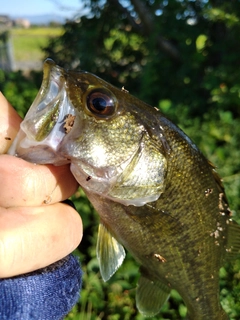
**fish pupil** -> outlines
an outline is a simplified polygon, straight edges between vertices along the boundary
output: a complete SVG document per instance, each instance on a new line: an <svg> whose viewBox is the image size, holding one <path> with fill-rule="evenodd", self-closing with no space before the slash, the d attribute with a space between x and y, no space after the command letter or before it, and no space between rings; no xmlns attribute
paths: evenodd
<svg viewBox="0 0 240 320"><path fill-rule="evenodd" d="M102 98L95 98L92 102L93 105L95 110L99 111L100 112L104 111L107 106L107 105L106 101Z"/></svg>

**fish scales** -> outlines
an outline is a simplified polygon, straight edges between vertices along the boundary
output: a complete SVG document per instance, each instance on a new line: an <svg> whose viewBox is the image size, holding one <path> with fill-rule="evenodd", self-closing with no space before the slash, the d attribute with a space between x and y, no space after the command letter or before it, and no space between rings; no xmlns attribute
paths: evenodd
<svg viewBox="0 0 240 320"><path fill-rule="evenodd" d="M58 165L69 163L72 172L100 216L100 221L97 248L97 255L103 280L107 281L116 271L123 262L125 255L124 247L129 251L140 265L140 276L136 292L137 307L142 314L149 317L158 314L172 289L177 290L185 303L188 311L187 315L189 320L224 320L229 318L221 306L219 298L219 269L224 261L236 257L240 250L240 227L230 219L230 211L221 181L214 168L185 134L159 111L132 96L125 90L120 90L92 74L82 71L77 72L64 70L49 59L44 63L44 77L41 89L24 120L9 153L36 163L51 163Z"/></svg>
<svg viewBox="0 0 240 320"><path fill-rule="evenodd" d="M153 274L156 279L161 281L171 288L175 288L183 298L188 308L189 315L193 314L192 319L219 319L220 304L215 302L219 300L218 294L219 288L218 276L219 260L222 254L222 246L226 246L226 239L221 238L216 240L211 234L217 227L218 223L227 228L223 217L216 208L218 208L218 194L212 194L212 198L206 197L204 192L209 186L214 189L216 182L209 172L211 169L206 165L206 161L203 157L198 155L198 151L179 139L180 147L176 142L170 146L171 150L179 150L175 156L172 152L173 161L169 162L168 170L173 173L166 177L166 190L156 202L145 207L124 207L116 203L110 203L107 207L105 198L99 208L100 200L88 194L90 200L96 208L105 224L110 226L115 232L115 237L128 249L141 265L148 269L148 274ZM153 256L159 252L166 260L166 264L159 261ZM185 176L179 175L190 162L192 166ZM197 175L201 175L203 181L195 182ZM125 217L126 221L119 222L119 216ZM207 217L201 215L207 210L209 212ZM209 240L207 244L202 243L204 238ZM187 204L183 202L183 197L189 200ZM137 242L138 254L134 251ZM196 164L196 156L200 164ZM182 285L187 282L187 287ZM176 139L166 139L176 141ZM198 312L202 316L197 316ZM215 296L216 300L211 298Z"/></svg>

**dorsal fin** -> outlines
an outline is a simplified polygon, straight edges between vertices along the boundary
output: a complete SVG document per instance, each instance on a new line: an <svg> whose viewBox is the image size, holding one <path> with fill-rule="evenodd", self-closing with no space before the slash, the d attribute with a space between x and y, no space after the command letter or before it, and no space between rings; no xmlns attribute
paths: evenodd
<svg viewBox="0 0 240 320"><path fill-rule="evenodd" d="M122 245L116 240L102 223L99 224L99 225L97 245L97 257L99 261L101 275L104 281L108 281L111 277L117 270L121 265L125 257L125 251Z"/></svg>
<svg viewBox="0 0 240 320"><path fill-rule="evenodd" d="M220 198L219 198L221 202L221 206L218 208L220 209L222 213L226 214L227 216L231 216L231 211L229 207L228 201L226 196L224 187L223 182L216 170L216 168L208 159L208 163L210 167L211 171L217 185L218 190Z"/></svg>
<svg viewBox="0 0 240 320"><path fill-rule="evenodd" d="M230 260L235 258L240 255L240 225L239 225L234 221L230 221L228 225L227 246L225 256L224 255L225 260Z"/></svg>

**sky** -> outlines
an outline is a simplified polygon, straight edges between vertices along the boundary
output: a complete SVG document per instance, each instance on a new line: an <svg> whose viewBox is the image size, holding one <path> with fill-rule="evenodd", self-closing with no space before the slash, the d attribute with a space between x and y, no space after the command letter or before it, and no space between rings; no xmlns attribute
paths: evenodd
<svg viewBox="0 0 240 320"><path fill-rule="evenodd" d="M52 14L59 15L63 16L67 18L71 18L75 13L80 11L82 7L81 0L7 0L1 1L0 10L0 15L7 15L11 17L19 17L23 18L26 16L33 15Z"/></svg>

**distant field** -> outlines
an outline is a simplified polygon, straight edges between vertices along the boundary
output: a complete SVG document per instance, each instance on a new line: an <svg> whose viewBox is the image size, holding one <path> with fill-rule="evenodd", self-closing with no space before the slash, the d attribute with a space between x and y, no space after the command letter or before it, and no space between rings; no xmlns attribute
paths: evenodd
<svg viewBox="0 0 240 320"><path fill-rule="evenodd" d="M21 65L21 61L25 66L25 63L38 62L43 61L44 55L40 48L46 46L50 37L55 37L60 36L63 32L62 28L58 27L57 28L43 27L34 27L27 29L13 28L11 32L12 38L14 59L17 65Z"/></svg>

